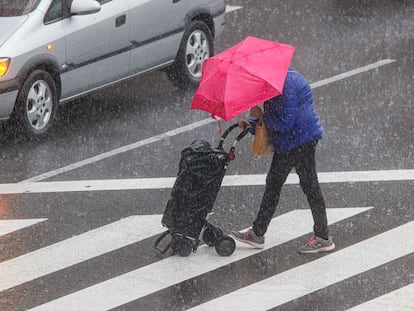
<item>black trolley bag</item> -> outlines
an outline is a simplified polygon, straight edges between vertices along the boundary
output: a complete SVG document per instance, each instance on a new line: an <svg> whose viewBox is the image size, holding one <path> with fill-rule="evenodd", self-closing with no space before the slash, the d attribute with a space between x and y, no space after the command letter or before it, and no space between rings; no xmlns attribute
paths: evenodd
<svg viewBox="0 0 414 311"><path fill-rule="evenodd" d="M218 254L222 256L229 256L235 251L235 242L231 237L224 235L221 229L207 222L210 215L228 165L235 157L234 153L237 142L248 133L248 129L243 130L235 139L228 152L223 151L223 144L225 139L233 129L238 127L237 123L230 126L222 135L217 148L212 148L208 142L203 140L195 140L186 148L181 151L178 176L173 187L162 218L162 225L169 229L158 237L154 245L157 250L164 254L170 249L181 256L187 256L196 251L202 239L209 246L214 246ZM171 238L165 247L160 247L160 243L167 237Z"/></svg>

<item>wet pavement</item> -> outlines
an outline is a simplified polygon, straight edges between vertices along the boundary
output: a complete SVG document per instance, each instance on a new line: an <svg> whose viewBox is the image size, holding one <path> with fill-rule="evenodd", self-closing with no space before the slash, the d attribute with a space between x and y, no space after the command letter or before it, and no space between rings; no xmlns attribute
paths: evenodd
<svg viewBox="0 0 414 311"><path fill-rule="evenodd" d="M205 112L189 110L193 94L177 92L162 72L152 73L61 107L59 124L54 135L43 142L28 142L3 135L0 140L0 310L104 310L309 310L414 310L414 245L411 240L414 233L412 191L414 180L413 140L414 128L413 100L414 90L414 3L410 1L292 1L228 1L227 29L216 45L217 53L252 35L297 46L293 64L312 84L316 106L326 133L318 147L317 164L322 188L329 210L330 231L337 247L333 253L318 255L301 255L295 250L306 241L312 228L311 213L294 175L285 186L263 250L253 250L238 244L235 253L228 257L219 257L214 249L203 246L188 257L162 256L153 249L154 240L164 230L160 222L178 167L180 151L194 139L205 139L216 145L219 140L219 127ZM257 158L250 154L251 137L246 137L237 145L236 158L229 167L225 178L210 221L226 231L248 227L255 216L263 190L264 177L270 164L270 157Z"/></svg>

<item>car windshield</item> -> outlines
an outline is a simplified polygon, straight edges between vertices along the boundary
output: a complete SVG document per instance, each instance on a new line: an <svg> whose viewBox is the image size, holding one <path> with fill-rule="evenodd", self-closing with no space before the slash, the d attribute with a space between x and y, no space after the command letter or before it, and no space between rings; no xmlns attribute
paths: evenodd
<svg viewBox="0 0 414 311"><path fill-rule="evenodd" d="M41 0L0 0L0 17L20 16L23 15L27 14L34 10L34 9L40 1Z"/></svg>

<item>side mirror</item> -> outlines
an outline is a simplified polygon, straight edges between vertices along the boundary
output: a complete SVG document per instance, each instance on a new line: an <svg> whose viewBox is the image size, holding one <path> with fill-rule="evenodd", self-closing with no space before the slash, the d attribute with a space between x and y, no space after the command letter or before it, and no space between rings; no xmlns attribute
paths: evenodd
<svg viewBox="0 0 414 311"><path fill-rule="evenodd" d="M100 11L101 7L100 3L94 0L73 0L71 5L70 14L73 15L85 15L95 13Z"/></svg>

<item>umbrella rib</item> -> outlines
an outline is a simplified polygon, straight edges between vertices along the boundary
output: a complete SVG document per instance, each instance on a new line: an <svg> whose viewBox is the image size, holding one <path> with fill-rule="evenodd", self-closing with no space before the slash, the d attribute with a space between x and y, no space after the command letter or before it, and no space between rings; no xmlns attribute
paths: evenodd
<svg viewBox="0 0 414 311"><path fill-rule="evenodd" d="M274 49L274 47L266 47L268 48L264 48L260 50L256 50L254 53L250 53L245 55L240 55L239 57L231 59L233 60L231 61L236 61L243 58L250 57L252 55L254 55L261 52L269 50Z"/></svg>
<svg viewBox="0 0 414 311"><path fill-rule="evenodd" d="M274 87L267 81L262 79L258 76L257 75L252 73L245 68L241 66L236 64L237 65L239 69L237 70L242 70L252 76L258 79L259 80L263 81L267 86ZM224 111L227 116L229 106L228 108L228 106L224 104ZM226 99L226 95L225 94L224 103L229 102ZM227 80L230 75L227 75L226 78L226 83L227 85ZM276 94L275 95L276 97Z"/></svg>
<svg viewBox="0 0 414 311"><path fill-rule="evenodd" d="M270 85L268 81L262 79L257 73L258 72L253 72L249 70L245 67L241 66L237 64L236 64L239 68L243 70L247 73L256 78L264 81L269 85Z"/></svg>

